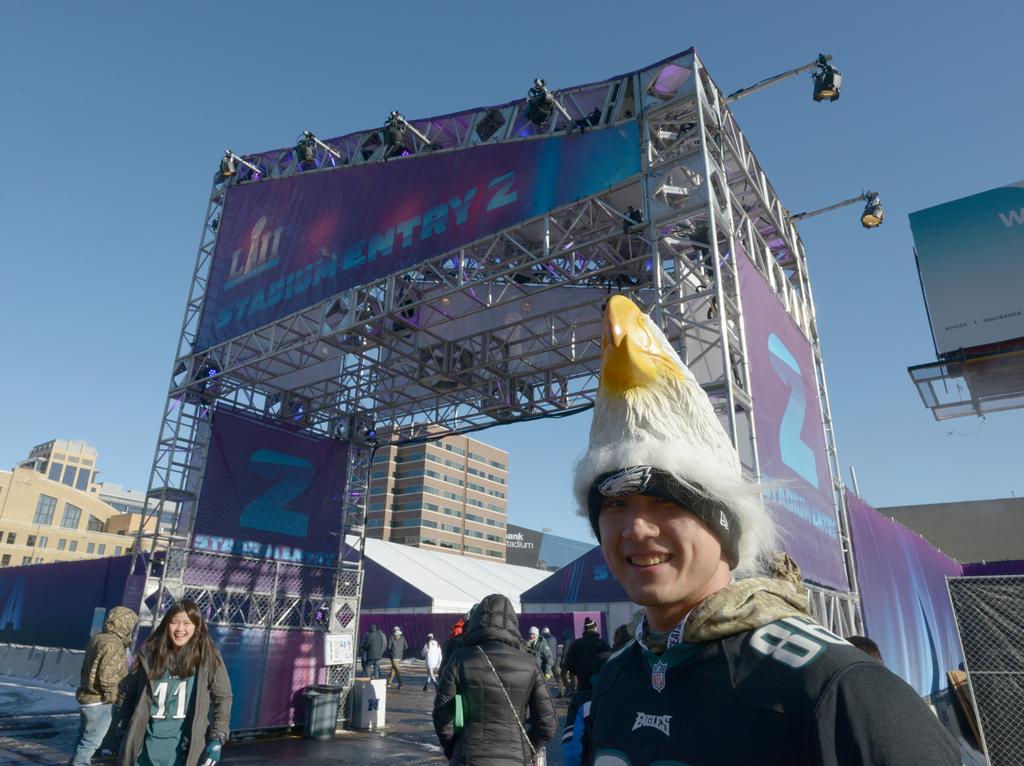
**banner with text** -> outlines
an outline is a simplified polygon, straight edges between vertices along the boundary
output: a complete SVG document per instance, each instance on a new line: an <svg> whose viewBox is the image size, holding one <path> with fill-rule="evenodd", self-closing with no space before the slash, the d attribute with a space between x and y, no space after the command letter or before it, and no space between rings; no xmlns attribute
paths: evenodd
<svg viewBox="0 0 1024 766"><path fill-rule="evenodd" d="M761 481L767 485L765 498L778 520L784 548L800 566L806 580L847 591L849 586L839 534L838 519L827 452L812 347L756 267L743 253L737 258L745 324Z"/></svg>
<svg viewBox="0 0 1024 766"><path fill-rule="evenodd" d="M909 219L915 245L918 266L937 353L941 355L963 348L970 348L1024 337L1024 227L1024 182L1018 182L911 213Z"/></svg>
<svg viewBox="0 0 1024 766"><path fill-rule="evenodd" d="M305 308L346 289L390 274L623 182L640 171L639 131L635 122L619 127L479 147L237 185L227 189L195 350L201 350Z"/></svg>
<svg viewBox="0 0 1024 766"><path fill-rule="evenodd" d="M332 567L336 565L341 540L342 502L347 466L347 444L220 408L214 414L211 440L194 528L193 549Z"/></svg>

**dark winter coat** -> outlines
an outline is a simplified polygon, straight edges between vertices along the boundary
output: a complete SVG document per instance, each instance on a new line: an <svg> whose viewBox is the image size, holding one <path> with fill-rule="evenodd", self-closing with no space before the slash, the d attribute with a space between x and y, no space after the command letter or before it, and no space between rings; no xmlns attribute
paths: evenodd
<svg viewBox="0 0 1024 766"><path fill-rule="evenodd" d="M402 660L408 648L408 642L402 634L397 635L393 634L387 639L387 655L391 658L397 661Z"/></svg>
<svg viewBox="0 0 1024 766"><path fill-rule="evenodd" d="M85 651L79 686L76 693L76 700L83 705L99 703L112 704L117 700L119 685L128 672L126 664L126 649L131 641L132 632L138 620L136 613L128 608L119 606L112 609L107 615L102 632L92 637Z"/></svg>
<svg viewBox="0 0 1024 766"><path fill-rule="evenodd" d="M210 738L216 737L224 741L228 739L232 697L232 690L225 665L218 651L216 663L209 661L201 665L197 673L195 690L185 730L186 766L197 766ZM140 652L135 667L125 682L119 702L120 719L119 727L123 732L117 762L117 766L134 766L141 753L147 730L152 700L152 685L148 676L150 668L149 661L144 652Z"/></svg>
<svg viewBox="0 0 1024 766"><path fill-rule="evenodd" d="M360 651L365 652L367 661L372 661L379 660L383 657L388 641L386 636L374 626L372 626L364 637L360 647Z"/></svg>
<svg viewBox="0 0 1024 766"><path fill-rule="evenodd" d="M586 631L579 639L575 640L566 652L562 664L563 670L572 673L576 678L576 688L580 691L592 688L591 677L594 671L594 663L599 654L611 651L610 646L600 637L596 631Z"/></svg>
<svg viewBox="0 0 1024 766"><path fill-rule="evenodd" d="M535 657L542 674L546 675L550 673L554 665L554 657L551 652L549 643L541 637L537 637L536 641L529 641L523 646L526 652Z"/></svg>
<svg viewBox="0 0 1024 766"><path fill-rule="evenodd" d="M534 658L519 649L522 641L515 613L506 597L495 594L487 597L474 609L463 635L465 645L454 653L443 669L433 711L433 722L441 745L452 764L470 766L521 766L532 763L532 756L504 692L481 651L486 652L534 748L539 749L553 738L557 724L549 692ZM455 694L463 696L464 727L459 733L454 732Z"/></svg>
<svg viewBox="0 0 1024 766"><path fill-rule="evenodd" d="M552 669L557 668L558 662L558 642L556 637L549 632L546 636L543 632L540 637L546 641L550 650L552 661Z"/></svg>

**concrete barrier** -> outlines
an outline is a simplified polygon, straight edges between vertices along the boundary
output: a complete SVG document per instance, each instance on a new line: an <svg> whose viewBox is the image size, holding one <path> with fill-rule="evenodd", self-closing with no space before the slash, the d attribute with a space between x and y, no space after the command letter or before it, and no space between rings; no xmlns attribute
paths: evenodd
<svg viewBox="0 0 1024 766"><path fill-rule="evenodd" d="M6 675L27 679L35 679L39 673L46 651L40 651L36 647L17 645L12 645L3 659L2 671Z"/></svg>
<svg viewBox="0 0 1024 766"><path fill-rule="evenodd" d="M37 679L48 683L77 686L80 680L80 676L84 655L83 651L49 648L45 650L45 655Z"/></svg>
<svg viewBox="0 0 1024 766"><path fill-rule="evenodd" d="M50 683L76 687L79 682L84 653L80 650L28 646L11 644L0 646L0 674L25 679L33 679Z"/></svg>

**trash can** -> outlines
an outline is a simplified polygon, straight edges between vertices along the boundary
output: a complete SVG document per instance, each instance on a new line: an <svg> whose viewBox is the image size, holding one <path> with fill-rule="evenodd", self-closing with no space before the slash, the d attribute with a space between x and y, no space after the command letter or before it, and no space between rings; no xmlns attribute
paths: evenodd
<svg viewBox="0 0 1024 766"><path fill-rule="evenodd" d="M383 679L356 678L354 684L351 695L351 716L349 720L349 728L364 730L376 730L384 727L386 719L386 692L387 682Z"/></svg>
<svg viewBox="0 0 1024 766"><path fill-rule="evenodd" d="M338 721L338 715L343 687L320 685L305 687L303 694L305 701L305 717L303 729L303 736L309 739L324 740L334 739Z"/></svg>

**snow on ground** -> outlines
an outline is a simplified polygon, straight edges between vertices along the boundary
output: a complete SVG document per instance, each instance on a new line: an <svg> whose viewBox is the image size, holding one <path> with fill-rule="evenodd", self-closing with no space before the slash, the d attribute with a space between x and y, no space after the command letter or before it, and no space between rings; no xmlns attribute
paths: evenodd
<svg viewBox="0 0 1024 766"><path fill-rule="evenodd" d="M16 764L58 764L67 762L77 737L79 719L78 706L71 687L5 676L0 676L0 766L12 766Z"/></svg>

